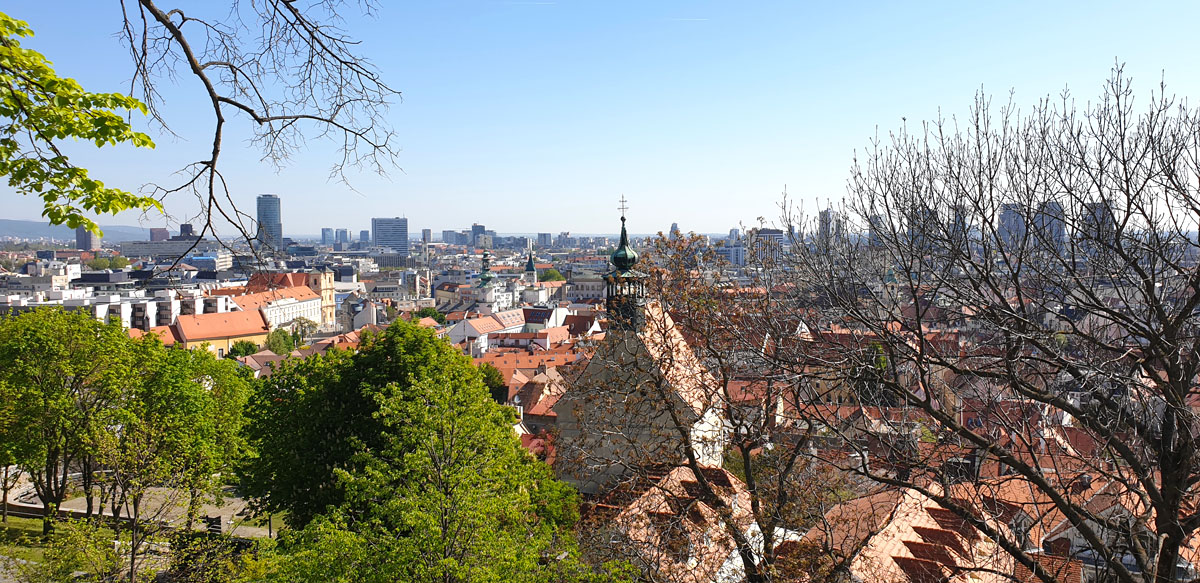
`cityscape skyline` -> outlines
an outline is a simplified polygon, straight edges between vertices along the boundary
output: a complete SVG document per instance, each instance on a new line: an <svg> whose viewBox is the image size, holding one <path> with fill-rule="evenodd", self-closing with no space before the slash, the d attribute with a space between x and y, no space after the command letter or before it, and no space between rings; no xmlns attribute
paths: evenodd
<svg viewBox="0 0 1200 583"><path fill-rule="evenodd" d="M332 145L312 140L277 173L249 144L250 129L243 119L227 126L226 174L234 202L251 215L258 193L277 192L289 208L288 234L316 234L332 224L360 228L366 224L354 217L402 216L436 231L457 227L446 206L476 210L509 233L533 233L545 228L549 214L579 233L610 233L610 201L623 194L632 199L637 231L658 232L677 220L684 230L713 233L776 218L783 191L812 214L843 196L854 156L907 123L911 129L938 116L963 116L980 88L1001 104L1013 88L1015 105L1023 109L1068 87L1080 101L1091 100L1115 63L1125 63L1139 95L1165 79L1169 93L1200 96L1200 64L1189 58L1200 46L1186 25L1200 15L1200 6L1167 2L1145 3L1133 11L1121 3L973 5L931 3L916 7L805 6L779 2L750 6L676 2L596 6L550 2L473 2L383 7L375 20L348 13L344 25L404 98L390 109L402 151L390 178L351 174L353 188L327 180ZM18 0L5 10L29 22L37 36L22 43L47 55L58 71L95 91L125 91L130 72L118 39L120 11L104 3L74 3L68 16L54 5ZM154 151L67 144L70 158L109 185L135 191L149 183L169 183L175 171L201 157L211 125L196 86L164 84L161 111L178 138L135 118L158 143ZM147 228L194 222L194 200L180 194L165 201L172 222L154 216L139 224ZM40 220L39 200L2 190L8 218ZM138 214L99 217L101 223L139 225ZM1006 21L1004 30L980 30L974 23Z"/></svg>

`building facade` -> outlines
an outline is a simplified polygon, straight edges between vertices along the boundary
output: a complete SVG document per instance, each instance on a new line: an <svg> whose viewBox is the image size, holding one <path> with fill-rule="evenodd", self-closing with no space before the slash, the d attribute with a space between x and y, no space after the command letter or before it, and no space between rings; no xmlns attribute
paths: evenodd
<svg viewBox="0 0 1200 583"><path fill-rule="evenodd" d="M257 197L257 217L258 227L257 238L260 244L275 249L281 249L283 242L280 201L278 196L273 194L262 194Z"/></svg>
<svg viewBox="0 0 1200 583"><path fill-rule="evenodd" d="M396 217L392 218L372 218L373 245L393 249L399 256L406 257L410 255L409 249L408 226L407 218Z"/></svg>
<svg viewBox="0 0 1200 583"><path fill-rule="evenodd" d="M76 248L80 250L86 250L88 251L100 248L100 237L86 228L85 226L81 226L76 229Z"/></svg>

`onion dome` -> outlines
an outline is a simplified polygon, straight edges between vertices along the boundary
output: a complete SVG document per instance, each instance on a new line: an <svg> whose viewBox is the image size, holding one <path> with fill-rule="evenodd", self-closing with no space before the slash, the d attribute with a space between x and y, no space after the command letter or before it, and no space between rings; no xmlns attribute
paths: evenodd
<svg viewBox="0 0 1200 583"><path fill-rule="evenodd" d="M622 225L619 245L610 258L611 263L613 264L617 272L629 272L636 264L639 257L637 252L632 247L629 242L625 224L626 219L623 215L621 218Z"/></svg>

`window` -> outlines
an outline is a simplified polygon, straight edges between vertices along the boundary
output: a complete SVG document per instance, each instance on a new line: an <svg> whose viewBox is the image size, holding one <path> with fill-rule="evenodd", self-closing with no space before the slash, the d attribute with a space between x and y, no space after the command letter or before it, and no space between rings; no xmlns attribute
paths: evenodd
<svg viewBox="0 0 1200 583"><path fill-rule="evenodd" d="M221 348L217 348L217 353L219 358L223 358L225 354L225 349Z"/></svg>

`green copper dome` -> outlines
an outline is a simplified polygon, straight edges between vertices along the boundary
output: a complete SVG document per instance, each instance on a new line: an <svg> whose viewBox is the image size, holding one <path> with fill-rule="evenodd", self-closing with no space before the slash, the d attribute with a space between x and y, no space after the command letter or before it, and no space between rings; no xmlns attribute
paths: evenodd
<svg viewBox="0 0 1200 583"><path fill-rule="evenodd" d="M637 262L639 257L637 252L633 249L629 242L625 225L625 217L621 216L622 227L620 241L618 246L610 258L612 263L618 272L630 271Z"/></svg>
<svg viewBox="0 0 1200 583"><path fill-rule="evenodd" d="M490 269L490 252L484 249L481 262L481 273L479 278L479 282L477 286L481 288L489 286L493 276Z"/></svg>

